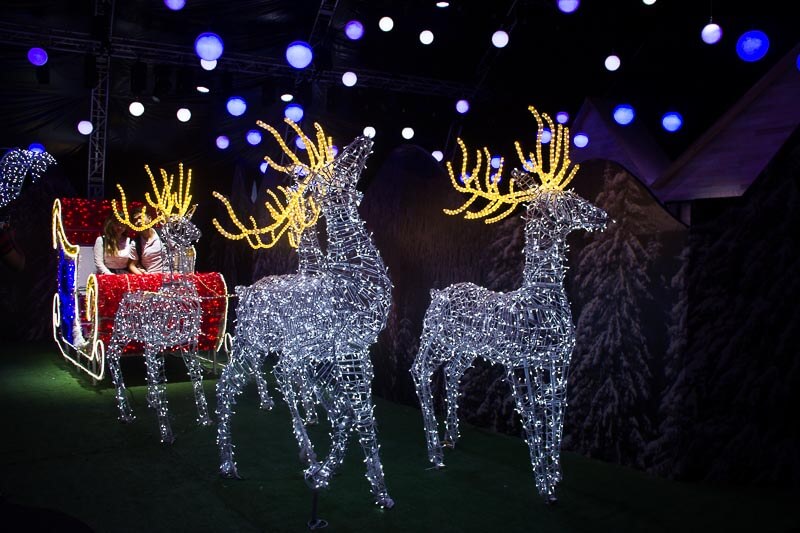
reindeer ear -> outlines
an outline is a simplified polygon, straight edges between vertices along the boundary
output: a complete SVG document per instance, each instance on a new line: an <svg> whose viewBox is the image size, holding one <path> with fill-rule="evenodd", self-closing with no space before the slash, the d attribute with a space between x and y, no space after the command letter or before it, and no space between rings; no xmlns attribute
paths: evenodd
<svg viewBox="0 0 800 533"><path fill-rule="evenodd" d="M184 216L187 220L191 220L192 217L196 210L198 204L193 204L189 209Z"/></svg>

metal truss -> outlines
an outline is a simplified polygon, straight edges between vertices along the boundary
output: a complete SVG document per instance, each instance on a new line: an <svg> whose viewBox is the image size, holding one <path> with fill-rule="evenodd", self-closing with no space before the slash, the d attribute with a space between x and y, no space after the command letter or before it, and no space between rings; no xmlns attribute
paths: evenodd
<svg viewBox="0 0 800 533"><path fill-rule="evenodd" d="M0 43L19 46L41 46L43 42L51 50L84 54L89 53L100 54L105 45L88 34L53 28L45 30L29 26L0 22ZM396 92L459 98L474 94L474 85L415 76L394 74L371 70L358 70L359 87L379 89ZM198 59L193 49L184 46L118 37L114 37L108 44L108 53L111 58L154 62L171 65L198 65ZM249 54L225 52L224 65L227 71L249 75L295 80L298 74L297 70L285 64L283 60ZM310 68L303 71L306 77L322 84L339 85L345 70L335 68L324 70ZM316 24L325 24L318 20Z"/></svg>

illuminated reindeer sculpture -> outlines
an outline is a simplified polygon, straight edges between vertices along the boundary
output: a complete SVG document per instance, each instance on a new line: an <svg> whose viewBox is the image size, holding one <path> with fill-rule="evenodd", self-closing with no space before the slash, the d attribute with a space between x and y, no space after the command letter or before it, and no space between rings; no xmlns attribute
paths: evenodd
<svg viewBox="0 0 800 533"><path fill-rule="evenodd" d="M483 148L486 161L485 178L481 180L482 154L477 151L477 162L471 173L467 174L467 150L460 138L462 165L461 174L456 176L449 161L447 167L453 188L470 196L461 207L444 212L453 215L464 213L467 219L483 218L485 223L495 222L509 215L521 204L526 204L523 284L519 289L508 293L495 292L471 283L459 283L440 290L431 290L431 303L425 315L419 350L411 369L423 415L429 460L437 467L445 466L432 397L431 379L436 369L443 365L447 413L444 443L452 447L458 439L457 405L460 379L478 356L502 365L522 419L538 492L549 502L556 501L555 486L561 480L560 457L568 365L575 342L575 334L570 307L563 284L568 234L577 229L592 231L606 227L607 214L566 188L580 167L569 162L569 130L530 107L538 125L535 152L525 157L518 142L515 146L525 172L514 171L506 193L500 193L498 184L503 168L502 161L495 177L490 176L489 151ZM543 118L553 133L548 157L542 154ZM487 204L481 209L466 211L477 202ZM538 176L541 184L536 186L532 175Z"/></svg>
<svg viewBox="0 0 800 533"><path fill-rule="evenodd" d="M185 275L191 272L190 247L202 234L190 220L194 210L190 205L191 169L184 185L183 164L180 165L177 191L173 191L174 177L161 168L163 188L159 189L149 167L145 167L153 187L155 201L146 193L145 200L155 211L156 215L150 223L139 225L131 221L124 191L121 186L117 185L121 195L121 208L117 207L116 200L112 201L113 212L119 221L136 231L142 231L158 224L164 250L164 263L174 269L166 275L158 292L139 291L129 292L123 296L116 314L108 353L109 367L116 390L116 396L121 420L128 422L135 418L128 402L120 367L120 357L125 346L132 341L140 341L144 346L144 354L147 371L148 392L147 397L148 405L156 410L162 443L172 443L174 439L169 420L163 352L168 349L180 352L191 378L198 414L198 424L206 426L211 424L202 383L202 368L197 357L202 311L200 298L194 285Z"/></svg>
<svg viewBox="0 0 800 533"><path fill-rule="evenodd" d="M279 187L287 203L296 202L295 211L284 210L285 215L293 218L285 220L285 232L292 247L296 247L298 259L298 269L296 274L266 276L248 287L236 287L241 301L245 301L251 294L260 294L263 299L272 291L282 292L286 283L293 283L297 276L315 276L322 273L326 264L326 258L321 249L316 224L319 214L319 209L313 200L296 193L300 188L305 189L308 185L302 181L301 169L297 168L292 170L293 188ZM255 364L249 371L239 370L236 375L241 378L249 374L255 379L262 409L269 410L275 405L269 394L267 383L260 369L269 354L256 352L236 359L237 363ZM313 391L304 386L310 380L300 379L296 383L304 409L306 424L312 424L318 422L314 406ZM276 245L283 233L276 235L269 241L252 241L253 249L268 248ZM268 211L276 215L279 221L273 224L275 228L284 223L284 219L271 204L267 202ZM276 206L280 206L280 199L271 191L267 191ZM223 196L218 193L211 193L224 202L229 209L229 204ZM333 160L323 159L317 164L328 164ZM235 214L230 210L230 216L235 220ZM267 127L260 120L258 124ZM244 310L245 303L238 310ZM221 232L227 233L223 228Z"/></svg>
<svg viewBox="0 0 800 533"><path fill-rule="evenodd" d="M297 274L266 279L249 287L236 287L239 298L235 339L230 362L223 372L217 386L219 427L218 434L222 476L238 477L230 431L231 407L249 375L260 367L259 354L278 353L278 359L273 371L292 415L294 433L303 456L309 463L305 476L307 483L314 489L325 487L344 458L348 437L352 430L356 431L366 458L367 476L376 504L389 508L395 504L387 493L379 451L371 395L372 367L369 350L386 323L391 302L391 285L386 268L357 210L362 196L356 186L373 144L367 137L358 137L334 159L331 143L317 123L316 146L292 121L286 120L306 144L309 164L301 162L274 128L262 124L273 135L292 162L289 166L282 166L267 158L268 163L277 170L305 176L291 193L284 189L286 207L266 205L276 222L260 229L253 218L249 227L238 220L225 199L229 214L240 233L231 234L215 223L217 228L225 237L247 240L253 248L267 247L287 232L294 246L299 245L298 234L313 226L303 202L315 203L326 222L327 244L325 258L316 257L315 268ZM298 396L311 390L326 411L332 426L330 453L323 461L318 462L298 408Z"/></svg>

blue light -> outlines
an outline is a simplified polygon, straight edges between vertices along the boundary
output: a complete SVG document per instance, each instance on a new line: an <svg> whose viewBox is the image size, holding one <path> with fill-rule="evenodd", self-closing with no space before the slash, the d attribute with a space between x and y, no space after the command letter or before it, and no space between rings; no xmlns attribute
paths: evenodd
<svg viewBox="0 0 800 533"><path fill-rule="evenodd" d="M304 115L304 111L302 106L293 102L292 104L287 105L284 111L284 116L297 123L301 121Z"/></svg>
<svg viewBox="0 0 800 533"><path fill-rule="evenodd" d="M303 41L294 41L287 47L286 54L286 58L289 65L297 69L302 69L307 67L313 60L313 52L311 46L307 43Z"/></svg>
<svg viewBox="0 0 800 533"><path fill-rule="evenodd" d="M464 99L461 99L456 102L456 109L459 114L464 114L469 110L470 106L468 101Z"/></svg>
<svg viewBox="0 0 800 533"><path fill-rule="evenodd" d="M613 111L613 117L616 122L620 125L628 125L634 120L635 114L634 108L628 104L620 104L615 107Z"/></svg>
<svg viewBox="0 0 800 533"><path fill-rule="evenodd" d="M36 66L41 66L47 63L48 59L48 53L43 49L38 47L34 47L29 49L27 56L30 63Z"/></svg>
<svg viewBox="0 0 800 533"><path fill-rule="evenodd" d="M589 138L587 134L582 132L576 134L573 138L573 142L575 146L579 148L583 148L587 146L589 142Z"/></svg>
<svg viewBox="0 0 800 533"><path fill-rule="evenodd" d="M262 174L265 174L268 168L268 164L265 160L264 162L261 162L259 166L259 169Z"/></svg>
<svg viewBox="0 0 800 533"><path fill-rule="evenodd" d="M565 124L569 119L569 115L567 112L563 111L559 111L556 115L556 121L561 124Z"/></svg>
<svg viewBox="0 0 800 533"><path fill-rule="evenodd" d="M674 132L678 130L682 127L683 121L682 117L679 113L675 112L668 112L662 116L662 126L666 131L670 132Z"/></svg>
<svg viewBox="0 0 800 533"><path fill-rule="evenodd" d="M226 105L227 110L231 115L236 116L240 116L245 113L247 106L246 101L241 97L237 96L233 96L228 99Z"/></svg>
<svg viewBox="0 0 800 533"><path fill-rule="evenodd" d="M491 167L497 170L500 166L501 157L499 156L492 156L490 162Z"/></svg>
<svg viewBox="0 0 800 533"><path fill-rule="evenodd" d="M40 143L33 143L29 145L28 150L32 152L41 153L45 151L45 146Z"/></svg>
<svg viewBox="0 0 800 533"><path fill-rule="evenodd" d="M739 57L743 60L749 62L754 62L763 58L767 53L769 46L769 40L767 36L764 32L757 30L751 30L741 35L736 44L736 50Z"/></svg>
<svg viewBox="0 0 800 533"><path fill-rule="evenodd" d="M249 130L246 135L247 142L251 145L256 145L260 143L262 139L261 133L257 130Z"/></svg>
<svg viewBox="0 0 800 533"><path fill-rule="evenodd" d="M347 37L351 40L357 40L361 38L364 33L364 29L363 25L360 21L356 20L350 20L345 26L345 33Z"/></svg>
<svg viewBox="0 0 800 533"><path fill-rule="evenodd" d="M298 149L305 150L306 148L305 144L300 136L298 135L295 139L295 144Z"/></svg>
<svg viewBox="0 0 800 533"><path fill-rule="evenodd" d="M796 59L796 66L800 71L800 55L799 53Z"/></svg>
<svg viewBox="0 0 800 533"><path fill-rule="evenodd" d="M559 10L567 14L572 13L577 10L580 4L580 0L557 0L557 5Z"/></svg>
<svg viewBox="0 0 800 533"><path fill-rule="evenodd" d="M216 145L219 149L223 150L228 148L230 144L229 138L225 135L221 135L216 138Z"/></svg>
<svg viewBox="0 0 800 533"><path fill-rule="evenodd" d="M206 61L212 61L216 60L222 55L224 47L222 39L217 34L209 32L206 32L199 35L195 41L195 49L197 56Z"/></svg>
<svg viewBox="0 0 800 533"><path fill-rule="evenodd" d="M547 128L543 128L541 139L541 143L543 144L547 144L551 141L552 135L551 131Z"/></svg>
<svg viewBox="0 0 800 533"><path fill-rule="evenodd" d="M164 3L168 9L175 11L178 11L185 7L186 1L184 0L164 0Z"/></svg>

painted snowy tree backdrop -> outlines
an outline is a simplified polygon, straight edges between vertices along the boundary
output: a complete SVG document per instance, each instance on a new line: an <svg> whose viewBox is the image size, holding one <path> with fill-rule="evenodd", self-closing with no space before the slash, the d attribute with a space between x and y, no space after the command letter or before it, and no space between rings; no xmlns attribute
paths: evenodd
<svg viewBox="0 0 800 533"><path fill-rule="evenodd" d="M665 214L641 183L618 165L607 163L584 168L583 181L591 173L603 186L594 203L607 211L614 222L609 224L605 232L593 234L584 240L586 244L577 254L576 268L568 278L576 319L576 342L570 370L564 447L591 457L642 468L647 443L653 436L653 420L657 403L655 392L659 387L668 315L659 300L669 296L664 290L664 274L675 268L673 254L683 240L684 227Z"/></svg>
<svg viewBox="0 0 800 533"><path fill-rule="evenodd" d="M800 248L797 237L800 220L800 130L796 131L760 176L739 200L704 209L702 203L693 209L691 246L685 273L685 305L676 305L671 322L676 330L685 329L686 338L676 335L668 352L671 379L661 397L659 437L651 443L652 471L676 478L764 483L797 486L800 478L800 418L793 406L800 404L800 354L797 337L800 327Z"/></svg>

